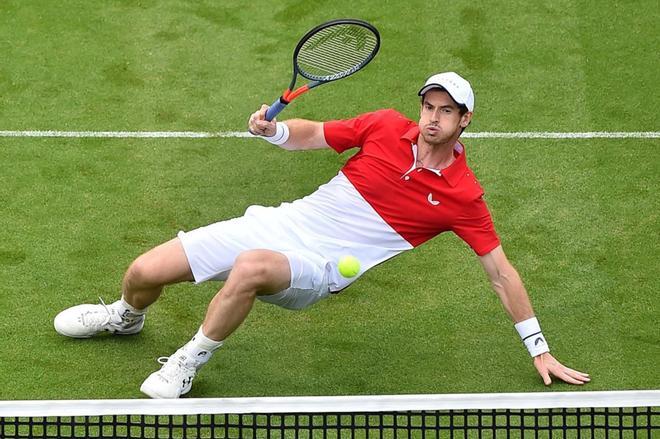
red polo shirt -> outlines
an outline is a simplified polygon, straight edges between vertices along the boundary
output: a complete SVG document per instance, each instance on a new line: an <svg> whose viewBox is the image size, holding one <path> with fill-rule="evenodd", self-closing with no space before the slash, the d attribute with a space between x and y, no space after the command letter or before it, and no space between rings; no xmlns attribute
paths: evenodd
<svg viewBox="0 0 660 439"><path fill-rule="evenodd" d="M452 231L465 241L480 256L487 254L500 244L487 206L483 198L484 191L466 162L464 146L458 142L454 150L455 160L451 165L440 171L415 166L419 129L416 123L393 110L381 110L346 120L324 122L324 132L327 143L339 153L354 147L361 148L344 166L342 171L354 187L382 218L389 225L403 238L415 247L445 231Z"/></svg>

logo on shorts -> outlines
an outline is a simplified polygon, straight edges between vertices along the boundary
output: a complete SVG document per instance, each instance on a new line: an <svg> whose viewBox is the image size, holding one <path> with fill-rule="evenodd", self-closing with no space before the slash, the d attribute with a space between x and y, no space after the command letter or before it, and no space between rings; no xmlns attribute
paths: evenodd
<svg viewBox="0 0 660 439"><path fill-rule="evenodd" d="M440 201L436 200L433 199L433 194L431 193L429 193L427 199L430 204L436 206L440 204Z"/></svg>

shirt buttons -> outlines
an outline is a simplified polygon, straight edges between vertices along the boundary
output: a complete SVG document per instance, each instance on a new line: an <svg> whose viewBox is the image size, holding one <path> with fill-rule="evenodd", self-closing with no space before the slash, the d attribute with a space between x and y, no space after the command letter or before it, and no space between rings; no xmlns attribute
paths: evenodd
<svg viewBox="0 0 660 439"><path fill-rule="evenodd" d="M422 170L422 168L418 168L417 171L417 172L421 172Z"/></svg>
<svg viewBox="0 0 660 439"><path fill-rule="evenodd" d="M405 181L410 180L410 176L406 175L404 178Z"/></svg>

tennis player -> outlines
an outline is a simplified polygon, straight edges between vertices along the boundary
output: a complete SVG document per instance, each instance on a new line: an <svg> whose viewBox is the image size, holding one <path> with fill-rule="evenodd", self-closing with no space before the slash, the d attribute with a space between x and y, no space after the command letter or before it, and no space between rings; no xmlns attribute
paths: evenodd
<svg viewBox="0 0 660 439"><path fill-rule="evenodd" d="M483 196L483 190L466 161L466 148L458 139L473 117L474 97L470 84L454 72L432 75L417 93L422 97L418 124L393 110L374 111L351 119L323 123L297 119L283 122L265 121L266 104L249 118L249 131L286 150L331 148L340 153L354 147L358 149L335 177L307 197L275 207L250 206L243 216L186 232L140 256L129 266L123 281L121 299L109 305L78 305L63 311L54 319L55 330L68 337L88 338L106 330L115 334L135 334L143 328L146 309L159 298L165 285L186 281L222 280L226 282L211 301L202 324L193 338L168 358L163 358L160 370L151 374L141 386L141 391L153 398L176 398L188 392L199 369L247 317L256 299L290 309L302 309L342 291L369 269L446 231L453 231L474 250L533 360L533 364L547 386L552 376L571 384L588 383L590 376L564 366L552 356L521 279L505 255ZM337 271L337 260L348 253L361 261L361 270L355 278L344 278Z"/></svg>

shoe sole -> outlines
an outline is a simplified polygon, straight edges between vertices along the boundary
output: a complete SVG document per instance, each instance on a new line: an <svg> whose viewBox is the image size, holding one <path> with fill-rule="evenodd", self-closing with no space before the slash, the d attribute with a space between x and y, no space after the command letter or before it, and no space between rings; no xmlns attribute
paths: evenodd
<svg viewBox="0 0 660 439"><path fill-rule="evenodd" d="M61 335L72 338L81 339L85 339L94 337L96 335L106 332L108 332L114 335L133 335L139 333L143 329L144 323L144 319L142 324L135 328L128 331L114 331L107 329L96 332L92 334L87 334L83 335L66 333L66 331L63 331L55 327L56 332Z"/></svg>
<svg viewBox="0 0 660 439"><path fill-rule="evenodd" d="M182 391L179 396L176 397L164 396L158 393L156 389L150 387L150 386L146 385L148 380L141 385L140 390L143 393L153 399L175 399L186 394L191 390L192 384L188 385Z"/></svg>

